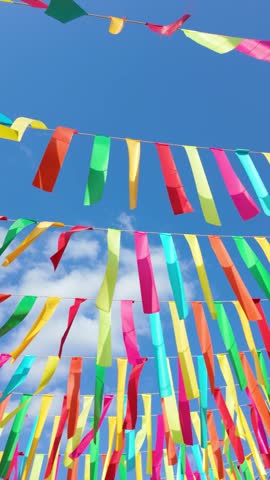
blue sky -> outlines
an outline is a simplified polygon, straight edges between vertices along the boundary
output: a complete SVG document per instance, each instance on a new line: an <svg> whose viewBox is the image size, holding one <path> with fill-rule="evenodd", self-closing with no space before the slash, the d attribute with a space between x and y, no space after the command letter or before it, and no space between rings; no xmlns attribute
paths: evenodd
<svg viewBox="0 0 270 480"><path fill-rule="evenodd" d="M234 52L220 56L197 45L177 31L171 38L161 38L142 26L127 24L120 36L113 36L108 33L108 21L84 17L65 26L34 9L2 3L1 7L1 112L11 117L26 116L42 120L51 128L61 125L74 128L82 132L176 143L269 151L268 130L269 103L268 98L270 65ZM82 206L93 140L88 137L74 136L54 192L50 194L35 189L31 184L49 138L49 133L28 130L20 144L0 140L2 166L0 182L1 200L1 213L15 219L22 216L42 220L58 220L70 224L87 224L120 228L131 222L132 229L168 232L264 235L268 233L268 218L262 214L250 221L243 222L231 202L211 153L203 152L202 159L222 222L222 228L211 227L204 222L187 159L182 149L173 149L173 154L188 195L195 210L193 214L173 216L162 177L157 153L153 145L142 145L138 207L133 213L128 210L127 152L124 142L112 141L108 178L102 202L90 207ZM76 296L94 296L106 265L106 236L87 232L69 246L58 273L54 274L48 258L56 250L57 232L49 233L0 276L1 291L25 294ZM242 1L169 1L125 2L121 0L89 2L80 3L90 12L117 16L163 24L170 23L186 13L193 14L185 28L215 33L270 40L269 21L270 6L266 0L260 1L260 12L254 0ZM96 311L87 303L67 345L66 355L94 355L97 330ZM131 235L123 235L119 282L117 287L116 298L139 298L134 257L134 245ZM233 299L233 294L209 247L207 239L203 239L201 244L215 299ZM176 238L176 244L185 278L189 299L202 299L202 294L187 246L183 238ZM151 235L150 242L160 299L171 299L159 238ZM57 353L57 344L71 301L63 306L54 326L58 332L53 336L49 327L43 347L45 355ZM142 354L153 356L147 320L138 305L135 311ZM242 263L231 240L225 242L253 296L262 296L261 291ZM167 355L176 355L168 309L164 307L162 318L166 333ZM114 351L116 355L124 353L119 328L119 309L114 312ZM142 378L141 391L158 391L150 364ZM253 156L257 166L269 189L269 166L263 156ZM86 365L81 391L88 394L93 388L93 368ZM193 354L199 354L198 342L194 336L194 321L190 315L187 324ZM233 166L252 195L252 189L235 156L230 156ZM53 391L64 392L67 361L61 372L62 377L52 384ZM9 346L22 337L33 320L32 316L23 328L8 337ZM225 351L215 322L211 325L216 351ZM247 350L235 316L231 307L230 318L237 330L239 348ZM115 363L106 390L115 392ZM14 305L2 305L0 314L3 321ZM26 353L39 353L42 344L37 340ZM160 412L158 399L153 405L154 414ZM263 255L253 241L252 245L263 261ZM256 333L257 346L262 348L262 341ZM88 329L89 345L82 334ZM33 384L27 383L24 391L32 390ZM270 314L269 304L264 310ZM89 329L89 318L94 322ZM61 471L59 478L65 478Z"/></svg>

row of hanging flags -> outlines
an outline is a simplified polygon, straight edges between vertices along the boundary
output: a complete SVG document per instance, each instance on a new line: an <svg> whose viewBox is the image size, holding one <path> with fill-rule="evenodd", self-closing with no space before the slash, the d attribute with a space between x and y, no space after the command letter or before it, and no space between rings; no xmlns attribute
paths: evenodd
<svg viewBox="0 0 270 480"><path fill-rule="evenodd" d="M233 168L228 157L223 149L208 147L213 154L229 195L242 219L247 220L253 218L261 211L270 217L270 194L248 150L242 149L236 149L235 154L249 180L251 186L255 193L257 201L255 201ZM73 129L59 126L54 131L45 151L33 181L33 186L47 192L53 191L74 134L79 133ZM109 164L111 141L110 137L94 135L94 141L84 199L84 205L89 206L102 200L107 178ZM175 215L190 213L194 211L186 192L172 154L170 145L156 142L156 147L164 180L172 210ZM183 146L189 161L200 203L204 217L207 223L220 226L221 222L207 177L197 147L193 146ZM129 201L130 209L135 209L137 205L141 149L141 141L125 138L129 160ZM47 130L47 126L41 121L24 117L20 117L13 121L4 115L0 113L0 138L21 142L25 132L28 127ZM270 153L261 152L261 153L270 164Z"/></svg>
<svg viewBox="0 0 270 480"><path fill-rule="evenodd" d="M229 478L255 479L253 463L261 479L266 478L266 470L270 468L270 449L267 438L270 434L270 417L269 413L270 385L263 351L257 349L247 316L238 301L233 302L237 312L254 365L256 376L245 352L239 352L233 327L222 302L215 302L218 325L227 353L215 354L207 319L202 302L192 302L193 314L202 355L198 355L194 365L184 319L179 318L176 302L168 301L178 356L178 400L175 392L170 360L166 353L163 331L159 313L150 314L149 318L160 402L161 413L152 415L152 395L139 393L139 382L148 358L141 357L133 314L132 301L122 300L121 305L122 329L127 358L117 358L117 394L104 394L106 369L113 364L108 338L110 334L110 318L101 311L98 350L95 366L96 377L94 395L85 395L80 402L80 385L83 362L81 357L71 358L66 395L63 395L61 413L54 420L49 451L46 462L44 478L55 479L61 462L70 472L69 478L76 480L80 458L90 445L90 458L86 454L87 463L84 478L114 480L121 463L125 473L135 469L137 480L145 478L142 472L141 449L147 440L146 474L153 479L159 480L163 460L167 480L185 478L192 479L224 479L226 471ZM0 463L0 478L9 479L15 469L15 478L26 480L33 465L31 478L37 480L45 457L36 454L54 396L49 394L41 394L56 373L61 357L63 344L80 305L86 299L75 299L74 305L70 308L67 329L62 337L58 356L48 357L37 388L32 394L22 394L18 404L13 410L7 412L9 402L16 390L25 382L36 360L36 356L30 355L24 357L1 394L0 401L0 431L13 420ZM40 397L40 411L34 422L25 451L20 453L19 440L31 401L36 396ZM99 461L100 431L111 405L116 400L116 416L108 416L108 432L107 451L102 457L102 474L98 473ZM256 323L268 344L266 351L270 357L269 339L270 332L259 300L255 300L254 304L260 313L261 320ZM17 323L32 307L35 297L24 297L12 317ZM61 299L49 298L42 316L50 316ZM217 363L225 382L226 397L217 382ZM239 405L236 385L246 394L248 404ZM143 401L144 409L141 426L138 430L138 414L140 397ZM190 401L198 398L199 411L191 411ZM86 426L92 404L94 408L93 419L90 429ZM65 453L59 454L60 444L66 430ZM156 441L153 449L152 428L156 421ZM31 340L35 336L38 326L36 321L31 330ZM250 418L248 422L242 407L248 407ZM215 401L216 409L210 409L210 398ZM223 428L223 438L219 439L220 421ZM5 301L10 295L1 294L1 300ZM1 354L2 366L5 362L5 355ZM11 353L13 361L19 352ZM128 364L130 365L128 383L127 378ZM233 371L239 383L234 382Z"/></svg>
<svg viewBox="0 0 270 480"><path fill-rule="evenodd" d="M47 15L63 23L67 23L77 18L84 16L90 16L110 20L109 33L116 35L121 33L126 23L132 23L144 25L153 32L162 36L171 36L177 31L183 32L186 37L192 40L200 45L220 54L224 54L235 50L258 60L266 61L270 61L270 41L251 39L217 34L213 34L199 31L190 30L181 28L182 26L192 15L186 14L175 21L167 25L159 25L146 22L128 20L127 18L90 14L85 11L73 0L51 0L50 5L46 4L40 0L24 0L24 3L32 7L44 9ZM12 0L0 0L6 2L13 3Z"/></svg>

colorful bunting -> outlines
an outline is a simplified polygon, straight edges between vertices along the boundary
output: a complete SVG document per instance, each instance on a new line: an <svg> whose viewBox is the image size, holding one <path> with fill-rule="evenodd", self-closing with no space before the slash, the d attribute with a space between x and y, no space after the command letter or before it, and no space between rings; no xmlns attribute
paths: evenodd
<svg viewBox="0 0 270 480"><path fill-rule="evenodd" d="M19 325L26 317L30 312L34 305L38 297L34 296L24 296L20 301L11 317L1 326L0 331L0 337L4 336L6 334Z"/></svg>
<svg viewBox="0 0 270 480"><path fill-rule="evenodd" d="M170 24L164 26L152 24L147 22L146 25L150 30L161 35L171 36L174 33L179 29L180 29L183 24L189 19L191 15L187 14L186 14L181 17L181 18Z"/></svg>
<svg viewBox="0 0 270 480"><path fill-rule="evenodd" d="M21 231L28 226L37 223L35 220L26 219L24 218L20 218L13 223L9 229L6 235L2 245L0 248L0 255L4 254L3 253Z"/></svg>
<svg viewBox="0 0 270 480"><path fill-rule="evenodd" d="M122 300L121 303L121 312L122 330L123 338L126 350L128 361L131 365L135 365L141 362L142 357L140 355L138 346L135 326L134 322L132 306L134 302L131 300Z"/></svg>
<svg viewBox="0 0 270 480"><path fill-rule="evenodd" d="M166 352L163 334L160 316L158 312L149 316L150 322L150 327L155 357L155 362L156 366L160 397L163 398L171 396L172 392L170 382L168 369Z"/></svg>
<svg viewBox="0 0 270 480"><path fill-rule="evenodd" d="M138 187L139 179L140 157L141 148L140 141L126 138L126 142L128 150L129 160L129 201L130 209L135 209L137 205Z"/></svg>
<svg viewBox="0 0 270 480"><path fill-rule="evenodd" d="M49 16L63 23L67 23L73 20L82 16L87 15L87 13L76 3L72 0L50 0L50 4L45 13Z"/></svg>

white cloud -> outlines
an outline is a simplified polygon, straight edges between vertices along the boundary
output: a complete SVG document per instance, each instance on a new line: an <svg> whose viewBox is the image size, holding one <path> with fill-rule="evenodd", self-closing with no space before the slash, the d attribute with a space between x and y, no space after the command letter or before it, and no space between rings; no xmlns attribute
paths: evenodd
<svg viewBox="0 0 270 480"><path fill-rule="evenodd" d="M124 212L122 212L119 216L117 220L119 225L119 228L129 230L133 230L135 229L134 225L135 217Z"/></svg>

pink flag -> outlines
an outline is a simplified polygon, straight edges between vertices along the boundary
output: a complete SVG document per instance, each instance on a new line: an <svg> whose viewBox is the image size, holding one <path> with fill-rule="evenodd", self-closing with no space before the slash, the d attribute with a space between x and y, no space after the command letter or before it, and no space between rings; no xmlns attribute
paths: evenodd
<svg viewBox="0 0 270 480"><path fill-rule="evenodd" d="M70 454L70 458L75 459L81 456L92 440L94 439L95 433L94 429L91 429L84 437L79 444L75 450ZM104 397L104 401L102 414L100 418L97 431L99 430L102 424L108 410L114 397L113 395L105 395Z"/></svg>
<svg viewBox="0 0 270 480"><path fill-rule="evenodd" d="M59 236L58 241L58 249L56 253L50 257L51 260L54 266L54 270L56 270L59 263L67 246L72 235L75 233L88 230L93 230L93 228L88 226L81 226L77 225L77 226L72 227L69 231L61 233Z"/></svg>
<svg viewBox="0 0 270 480"><path fill-rule="evenodd" d="M84 298L75 298L74 304L70 307L69 312L67 327L61 339L58 355L58 357L61 357L64 344L68 335L74 320L81 304L87 300Z"/></svg>
<svg viewBox="0 0 270 480"><path fill-rule="evenodd" d="M270 41L263 41L251 39L244 39L236 48L237 51L255 58L259 60L268 61L269 63L270 59Z"/></svg>
<svg viewBox="0 0 270 480"><path fill-rule="evenodd" d="M163 417L162 415L158 415L157 420L157 424L156 443L155 450L153 453L153 463L151 480L160 480L160 473L163 455L164 437L165 433L164 428L164 422Z"/></svg>
<svg viewBox="0 0 270 480"><path fill-rule="evenodd" d="M128 361L131 365L135 365L142 362L142 358L139 352L133 315L132 304L135 303L131 300L122 300L121 303L121 310L122 330Z"/></svg>
<svg viewBox="0 0 270 480"><path fill-rule="evenodd" d="M170 36L184 24L191 16L190 14L186 14L181 17L181 18L170 24L164 26L160 25L152 24L147 22L146 25L150 30L156 33L163 35Z"/></svg>
<svg viewBox="0 0 270 480"><path fill-rule="evenodd" d="M156 288L153 271L148 241L147 234L144 232L134 232L136 252L137 259L137 263L140 285L143 308L144 313L156 313L160 311L160 308Z"/></svg>
<svg viewBox="0 0 270 480"><path fill-rule="evenodd" d="M215 157L224 181L228 191L242 219L247 220L257 215L260 211L260 210L238 177L233 169L225 152L221 149L213 148L209 148L213 153Z"/></svg>
<svg viewBox="0 0 270 480"><path fill-rule="evenodd" d="M11 357L11 355L9 354L2 353L4 354L0 354L0 369Z"/></svg>

